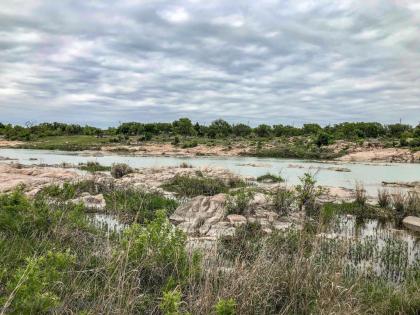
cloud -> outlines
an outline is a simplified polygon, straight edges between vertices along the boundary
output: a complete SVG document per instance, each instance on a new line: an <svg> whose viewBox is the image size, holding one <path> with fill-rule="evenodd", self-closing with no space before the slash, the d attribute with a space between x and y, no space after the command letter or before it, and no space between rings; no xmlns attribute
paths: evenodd
<svg viewBox="0 0 420 315"><path fill-rule="evenodd" d="M108 126L123 121L170 121L185 115L205 124L221 116L233 122L302 124L310 121L326 124L348 120L380 121L386 123L400 121L417 124L420 116L420 37L420 10L416 1L342 1L335 3L328 1L274 1L270 0L231 2L218 0L205 2L193 0L139 1L128 0L114 1L58 1L40 0L27 2L12 0L0 3L0 103L1 121L19 123L31 120L38 122L55 120Z"/></svg>

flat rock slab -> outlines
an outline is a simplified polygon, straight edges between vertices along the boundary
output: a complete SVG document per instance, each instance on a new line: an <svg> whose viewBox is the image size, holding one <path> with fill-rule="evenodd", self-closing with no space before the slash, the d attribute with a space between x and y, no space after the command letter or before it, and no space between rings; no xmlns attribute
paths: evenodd
<svg viewBox="0 0 420 315"><path fill-rule="evenodd" d="M419 232L420 232L420 218L418 217L412 216L408 216L403 219L403 225L407 228L414 231Z"/></svg>

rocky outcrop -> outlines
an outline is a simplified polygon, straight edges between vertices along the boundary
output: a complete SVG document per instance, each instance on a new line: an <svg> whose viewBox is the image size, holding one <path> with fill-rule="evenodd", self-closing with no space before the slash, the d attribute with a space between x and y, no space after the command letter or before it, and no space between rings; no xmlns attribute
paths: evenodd
<svg viewBox="0 0 420 315"><path fill-rule="evenodd" d="M411 230L418 232L420 232L420 218L418 217L412 216L408 216L404 218L402 222L405 227Z"/></svg>
<svg viewBox="0 0 420 315"><path fill-rule="evenodd" d="M285 229L293 225L291 218L284 218L280 219L278 214L267 209L268 207L267 200L263 194L256 194L248 207L253 210L246 215L234 214L226 215L226 200L227 198L225 194L219 194L214 196L199 196L178 207L170 219L172 223L185 232L191 237L205 237L215 239L221 236L233 235L237 227L247 223L251 223L255 222L260 224L266 233L270 233L275 229Z"/></svg>
<svg viewBox="0 0 420 315"><path fill-rule="evenodd" d="M0 163L0 192L6 192L12 190L19 185L24 185L29 194L35 194L39 189L48 184L55 183L60 183L67 181L75 180L81 176L76 171L55 167L25 166L18 164L14 164Z"/></svg>

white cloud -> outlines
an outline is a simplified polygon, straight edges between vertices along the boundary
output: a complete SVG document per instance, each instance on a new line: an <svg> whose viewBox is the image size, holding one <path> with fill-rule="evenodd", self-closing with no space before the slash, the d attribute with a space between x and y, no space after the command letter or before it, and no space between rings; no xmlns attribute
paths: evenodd
<svg viewBox="0 0 420 315"><path fill-rule="evenodd" d="M349 0L333 2L327 0L279 1L268 0L235 2L183 0L141 1L55 1L39 0L23 5L23 0L0 1L0 106L2 121L22 123L29 119L40 121L53 120L110 125L126 120L167 121L186 115L201 122L208 122L220 117L236 122L300 123L315 121L322 124L348 120L376 120L389 123L401 117L405 122L416 123L420 114L420 72L420 29L418 7L415 1L379 1Z"/></svg>

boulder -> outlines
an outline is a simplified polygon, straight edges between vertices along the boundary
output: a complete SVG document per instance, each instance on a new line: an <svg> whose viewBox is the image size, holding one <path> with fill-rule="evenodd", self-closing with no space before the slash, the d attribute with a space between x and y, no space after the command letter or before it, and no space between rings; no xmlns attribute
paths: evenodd
<svg viewBox="0 0 420 315"><path fill-rule="evenodd" d="M236 214L230 214L232 215L228 215L227 218L230 223L231 224L235 226L236 226L248 223L247 222L247 220L244 216Z"/></svg>
<svg viewBox="0 0 420 315"><path fill-rule="evenodd" d="M221 233L214 230L219 230L224 228L228 228L229 222L222 226L212 227L224 219L225 213L226 194L219 194L214 196L200 196L196 197L177 208L173 214L170 217L171 222L176 225L185 232L190 235L204 235L211 236L218 235Z"/></svg>
<svg viewBox="0 0 420 315"><path fill-rule="evenodd" d="M408 216L404 218L402 222L405 227L411 230L418 232L420 232L420 217L410 216Z"/></svg>

